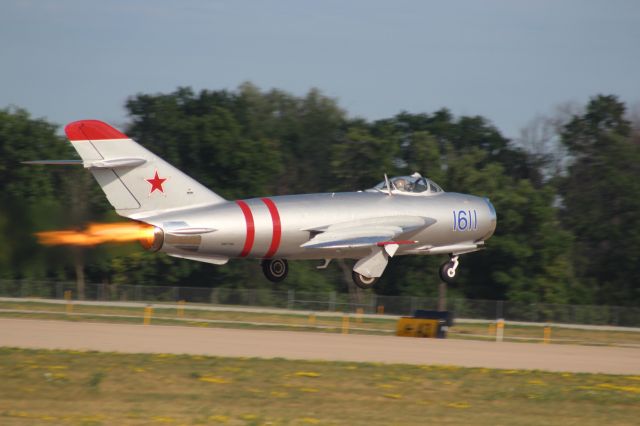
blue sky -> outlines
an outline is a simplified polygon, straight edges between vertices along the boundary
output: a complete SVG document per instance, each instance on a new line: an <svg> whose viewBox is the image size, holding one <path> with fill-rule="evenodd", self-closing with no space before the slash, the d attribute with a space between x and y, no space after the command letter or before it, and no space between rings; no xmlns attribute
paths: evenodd
<svg viewBox="0 0 640 426"><path fill-rule="evenodd" d="M614 93L630 104L640 102L640 1L551 0L353 1L285 0L281 1L127 0L91 1L69 0L4 0L0 17L0 108L15 104L59 124L85 118L98 118L120 126L128 120L123 105L127 97L137 93L171 92L180 85L197 89L231 89L248 80L265 89L280 88L301 96L314 86L335 99L350 115L373 119L389 117L401 111L431 112L446 106L456 114L484 115L507 136L512 137L537 114L551 112L555 105L566 102L584 102L597 93Z"/></svg>

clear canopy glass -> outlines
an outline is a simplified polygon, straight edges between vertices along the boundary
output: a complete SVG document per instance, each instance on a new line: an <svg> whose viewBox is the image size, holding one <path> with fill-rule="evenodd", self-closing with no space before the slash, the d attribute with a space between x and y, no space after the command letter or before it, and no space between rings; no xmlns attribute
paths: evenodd
<svg viewBox="0 0 640 426"><path fill-rule="evenodd" d="M416 173L410 176L401 176L389 178L390 188L393 193L404 193L418 195L425 195L444 192L442 188L430 179L422 177L420 174ZM386 181L382 181L372 189L383 192L388 192Z"/></svg>

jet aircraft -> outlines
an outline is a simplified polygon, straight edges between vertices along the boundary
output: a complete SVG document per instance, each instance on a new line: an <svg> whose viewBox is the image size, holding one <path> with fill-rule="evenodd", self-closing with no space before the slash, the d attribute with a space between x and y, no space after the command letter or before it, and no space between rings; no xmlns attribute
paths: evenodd
<svg viewBox="0 0 640 426"><path fill-rule="evenodd" d="M121 216L153 226L151 236L141 241L146 250L166 252L170 256L221 265L233 258L260 259L265 277L274 282L284 281L288 273L288 259L314 259L324 261L318 268L325 269L333 258L356 259L352 274L355 284L362 288L371 288L383 274L390 258L402 255L429 255L446 254L450 258L440 267L440 278L450 284L457 275L460 255L481 250L496 228L496 212L489 199L470 195L446 192L434 182L418 174L388 178L372 188L365 191L274 196L230 201L221 197L106 123L95 120L83 120L67 124L65 133L82 160L32 161L37 164L81 164L91 172L115 210Z"/></svg>

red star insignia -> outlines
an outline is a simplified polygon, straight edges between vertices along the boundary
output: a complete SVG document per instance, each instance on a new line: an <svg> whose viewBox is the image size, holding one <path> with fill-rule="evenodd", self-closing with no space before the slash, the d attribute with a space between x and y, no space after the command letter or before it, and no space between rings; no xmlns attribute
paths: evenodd
<svg viewBox="0 0 640 426"><path fill-rule="evenodd" d="M157 170L155 171L155 175L153 178L149 179L144 179L151 184L151 187L150 194L157 190L158 190L163 193L164 193L163 187L163 183L168 179L164 178L160 178L158 174Z"/></svg>

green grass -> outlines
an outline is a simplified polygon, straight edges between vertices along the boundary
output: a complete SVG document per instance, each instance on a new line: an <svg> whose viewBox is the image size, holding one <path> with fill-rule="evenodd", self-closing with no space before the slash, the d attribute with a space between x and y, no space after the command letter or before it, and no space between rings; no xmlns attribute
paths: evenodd
<svg viewBox="0 0 640 426"><path fill-rule="evenodd" d="M472 424L565 425L636 424L640 414L640 376L626 376L548 373L535 371L472 369L447 366L415 366L362 363L291 361L279 359L229 358L178 355L125 354L67 351L46 351L2 348L0 354L0 425L60 424L81 425L216 424L241 425L294 425L325 424L348 425Z"/></svg>
<svg viewBox="0 0 640 426"><path fill-rule="evenodd" d="M190 309L187 304L183 318L178 318L178 311L174 308L154 309L153 324L200 326L218 327L329 332L339 333L342 329L342 314L338 313L332 316L316 315L313 323L307 314L286 313L269 313L226 311L213 311ZM25 310L34 311L29 313L11 312L0 312L0 317L9 317L128 323L141 323L143 316L143 307L102 306L73 304L73 313L83 315L66 315L66 305L41 302L1 301L0 308L12 310ZM622 331L585 330L554 327L551 335L552 343L598 345L640 345L640 332ZM359 318L354 315L349 319L350 333L393 335L397 320L383 317L377 318L365 317ZM543 337L543 328L539 326L527 326L507 324L504 331L505 341L530 342L539 342ZM476 339L486 340L493 338L487 324L458 323L450 329L449 338Z"/></svg>

